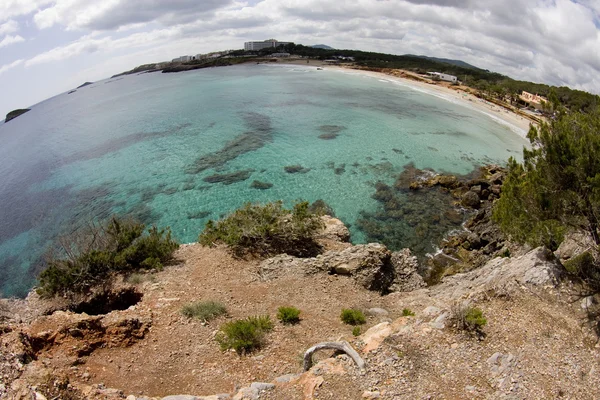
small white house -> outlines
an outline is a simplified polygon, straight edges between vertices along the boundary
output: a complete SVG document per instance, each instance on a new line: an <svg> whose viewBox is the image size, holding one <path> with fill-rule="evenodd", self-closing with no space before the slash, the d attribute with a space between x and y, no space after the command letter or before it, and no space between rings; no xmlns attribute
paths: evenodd
<svg viewBox="0 0 600 400"><path fill-rule="evenodd" d="M433 79L436 80L441 80L456 83L458 82L458 78L455 76L447 74L436 72L428 72L427 75Z"/></svg>

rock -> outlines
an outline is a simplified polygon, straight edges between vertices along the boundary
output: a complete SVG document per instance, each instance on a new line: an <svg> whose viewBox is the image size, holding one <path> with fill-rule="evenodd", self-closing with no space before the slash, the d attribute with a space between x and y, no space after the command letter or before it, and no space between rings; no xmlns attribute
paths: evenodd
<svg viewBox="0 0 600 400"><path fill-rule="evenodd" d="M440 315L433 321L429 324L432 328L441 330L445 328L446 324L447 321L450 316L450 313L446 312L444 312L444 313Z"/></svg>
<svg viewBox="0 0 600 400"><path fill-rule="evenodd" d="M473 185L470 190L475 193L479 196L481 195L482 191L482 186L480 185Z"/></svg>
<svg viewBox="0 0 600 400"><path fill-rule="evenodd" d="M136 396L132 395L128 395L126 398L126 400L136 400Z"/></svg>
<svg viewBox="0 0 600 400"><path fill-rule="evenodd" d="M164 397L160 400L200 400L201 398L191 395L172 395Z"/></svg>
<svg viewBox="0 0 600 400"><path fill-rule="evenodd" d="M17 109L10 112L6 115L5 122L6 123L31 110L29 109Z"/></svg>
<svg viewBox="0 0 600 400"><path fill-rule="evenodd" d="M233 400L258 400L259 398L259 390L254 388L242 388L233 398Z"/></svg>
<svg viewBox="0 0 600 400"><path fill-rule="evenodd" d="M581 307L583 310L587 310L593 306L595 303L596 305L596 299L592 296L587 296L581 300Z"/></svg>
<svg viewBox="0 0 600 400"><path fill-rule="evenodd" d="M418 272L418 261L416 257L412 255L409 249L403 249L403 250L392 253L391 262L394 268L395 277L389 291L404 292L408 292L427 286Z"/></svg>
<svg viewBox="0 0 600 400"><path fill-rule="evenodd" d="M364 391L361 397L368 400L379 399L381 396L380 392L376 391Z"/></svg>
<svg viewBox="0 0 600 400"><path fill-rule="evenodd" d="M444 294L451 298L472 297L490 290L499 291L507 291L520 290L521 285L543 286L548 285L557 286L564 273L564 269L552 253L543 247L539 247L519 257L511 258L496 258L491 260L479 269L443 278L443 284L440 288Z"/></svg>
<svg viewBox="0 0 600 400"><path fill-rule="evenodd" d="M475 192L469 191L465 193L464 193L461 198L461 204L466 207L477 208L475 209L479 208L480 204L480 198Z"/></svg>
<svg viewBox="0 0 600 400"><path fill-rule="evenodd" d="M271 383L255 382L251 384L251 388L258 389L256 390L262 391L271 390L275 388L275 385Z"/></svg>
<svg viewBox="0 0 600 400"><path fill-rule="evenodd" d="M392 325L388 322L383 322L379 324L374 326L369 329L365 333L361 335L361 339L365 345L361 351L365 354L369 352L378 348L385 339L387 337L393 332Z"/></svg>
<svg viewBox="0 0 600 400"><path fill-rule="evenodd" d="M301 375L297 374L285 374L287 375L280 376L276 378L275 377L275 382L280 383L287 383L293 380L298 378Z"/></svg>
<svg viewBox="0 0 600 400"><path fill-rule="evenodd" d="M389 313L387 310L380 308L371 308L366 311L367 315L380 317L384 317L389 315Z"/></svg>
<svg viewBox="0 0 600 400"><path fill-rule="evenodd" d="M566 235L564 240L555 252L555 255L559 258L562 263L581 254L591 249L595 248L595 244L590 234L584 231L578 231Z"/></svg>
<svg viewBox="0 0 600 400"><path fill-rule="evenodd" d="M423 315L428 317L432 317L440 315L442 311L440 308L433 306L427 306L422 312Z"/></svg>
<svg viewBox="0 0 600 400"><path fill-rule="evenodd" d="M321 239L329 239L337 241L346 242L350 241L350 232L341 220L325 215L321 217L321 219L325 226L324 231L316 238Z"/></svg>
<svg viewBox="0 0 600 400"><path fill-rule="evenodd" d="M45 396L42 394L38 392L36 392L34 393L35 397L35 400L47 400L46 396Z"/></svg>

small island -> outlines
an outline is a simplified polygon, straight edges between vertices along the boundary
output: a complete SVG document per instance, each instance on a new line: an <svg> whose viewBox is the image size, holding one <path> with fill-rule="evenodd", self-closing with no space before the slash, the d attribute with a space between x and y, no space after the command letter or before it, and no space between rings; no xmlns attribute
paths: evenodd
<svg viewBox="0 0 600 400"><path fill-rule="evenodd" d="M7 114L5 119L5 123L31 110L29 109L17 109L12 111Z"/></svg>
<svg viewBox="0 0 600 400"><path fill-rule="evenodd" d="M76 88L79 89L89 85L91 85L95 82L86 82L81 85Z"/></svg>

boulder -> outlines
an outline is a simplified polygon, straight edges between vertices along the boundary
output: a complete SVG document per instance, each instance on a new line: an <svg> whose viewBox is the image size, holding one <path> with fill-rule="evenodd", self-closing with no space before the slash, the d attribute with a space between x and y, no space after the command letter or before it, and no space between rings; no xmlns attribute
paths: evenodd
<svg viewBox="0 0 600 400"><path fill-rule="evenodd" d="M461 196L461 204L466 207L475 208L479 208L480 204L480 199L477 193L476 193L472 191L468 191Z"/></svg>
<svg viewBox="0 0 600 400"><path fill-rule="evenodd" d="M594 242L590 234L584 231L577 231L567 235L559 247L555 252L555 255L563 262L564 262L585 252L596 247Z"/></svg>
<svg viewBox="0 0 600 400"><path fill-rule="evenodd" d="M389 291L407 292L424 287L426 285L422 277L418 272L418 261L416 257L411 254L410 249L403 249L403 250L392 253L391 262L394 267L394 273L395 277Z"/></svg>
<svg viewBox="0 0 600 400"><path fill-rule="evenodd" d="M300 276L326 272L350 277L366 289L384 292L395 290L411 290L425 285L417 272L418 264L416 258L411 255L407 248L394 256L385 246L375 243L367 244L352 246L342 250L332 250L316 257L303 259L285 255L281 255L265 260L259 265L257 273L261 280L269 280L284 276L296 275Z"/></svg>
<svg viewBox="0 0 600 400"><path fill-rule="evenodd" d="M348 242L350 239L350 231L344 224L341 220L326 215L321 217L325 227L323 232L316 239L329 239L342 242Z"/></svg>

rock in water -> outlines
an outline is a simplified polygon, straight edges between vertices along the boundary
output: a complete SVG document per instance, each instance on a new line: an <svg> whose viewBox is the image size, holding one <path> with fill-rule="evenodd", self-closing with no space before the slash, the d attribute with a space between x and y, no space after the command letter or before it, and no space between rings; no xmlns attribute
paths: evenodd
<svg viewBox="0 0 600 400"><path fill-rule="evenodd" d="M5 123L31 110L29 109L17 109L10 112L6 115Z"/></svg>

